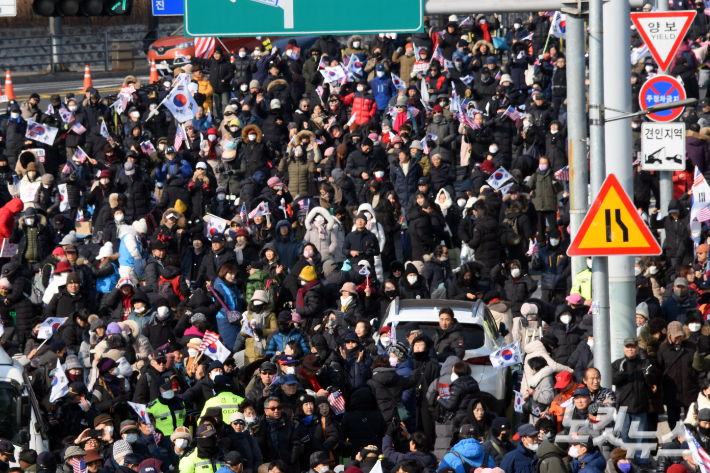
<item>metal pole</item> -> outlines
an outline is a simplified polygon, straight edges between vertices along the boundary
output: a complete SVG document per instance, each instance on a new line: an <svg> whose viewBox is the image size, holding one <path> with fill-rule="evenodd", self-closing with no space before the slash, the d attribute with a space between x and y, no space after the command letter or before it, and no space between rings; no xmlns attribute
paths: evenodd
<svg viewBox="0 0 710 473"><path fill-rule="evenodd" d="M667 213L668 206L673 195L672 171L660 171L659 181L660 199L660 203L656 204L659 209L659 214L663 217L667 216L668 212ZM657 7L659 11L664 12L669 11L669 7L668 0L657 0ZM667 75L667 70L658 70L659 75ZM665 239L665 231L663 231L662 238L662 243Z"/></svg>
<svg viewBox="0 0 710 473"><path fill-rule="evenodd" d="M584 20L581 15L577 16L568 14L566 18L567 79L568 152L570 172L570 208L571 238L573 239L582 223L588 207L587 127L586 104ZM573 277L586 268L586 258L575 256L572 260L572 273Z"/></svg>
<svg viewBox="0 0 710 473"><path fill-rule="evenodd" d="M589 0L589 61L590 65L589 88L591 196L594 200L601 188L606 176L605 154L604 103L603 12L603 0ZM592 280L593 299L599 307L593 315L594 357L594 364L601 374L603 386L611 386L610 332L609 327L610 319L608 273L608 257L593 257Z"/></svg>
<svg viewBox="0 0 710 473"><path fill-rule="evenodd" d="M605 40L604 46L605 84L604 104L608 107L631 113L631 89L630 78L631 70L628 51L618 45L630 45L630 10L628 0L612 0L603 4ZM623 340L628 337L636 337L635 310L636 306L634 264L634 256L609 256L609 289L611 314L610 341L612 361L623 357ZM628 120L618 120L605 124L606 150L606 174L614 174L623 188L629 196L633 196L633 181L632 162L633 146L631 134L632 130Z"/></svg>
<svg viewBox="0 0 710 473"><path fill-rule="evenodd" d="M109 42L108 31L104 31L104 54L105 70L107 73L110 69L109 62L109 48L108 46Z"/></svg>
<svg viewBox="0 0 710 473"><path fill-rule="evenodd" d="M51 73L55 73L58 70L63 70L62 64L61 45L62 23L62 17L49 17L49 25L51 41L52 67Z"/></svg>

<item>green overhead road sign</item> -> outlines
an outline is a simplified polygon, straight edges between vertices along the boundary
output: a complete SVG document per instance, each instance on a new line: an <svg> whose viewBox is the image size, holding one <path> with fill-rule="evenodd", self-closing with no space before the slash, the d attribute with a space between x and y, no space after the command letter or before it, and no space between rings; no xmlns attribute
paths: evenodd
<svg viewBox="0 0 710 473"><path fill-rule="evenodd" d="M185 0L185 31L187 36L244 36L277 35L319 35L332 34L337 35L391 32L402 33L423 31L424 0L388 0L384 3L380 0L359 0L354 8L347 8L334 4L332 0Z"/></svg>

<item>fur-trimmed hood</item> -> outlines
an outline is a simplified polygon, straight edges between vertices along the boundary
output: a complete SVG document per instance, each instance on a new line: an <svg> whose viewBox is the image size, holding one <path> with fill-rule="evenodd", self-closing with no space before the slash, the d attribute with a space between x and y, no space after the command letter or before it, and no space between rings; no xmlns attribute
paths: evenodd
<svg viewBox="0 0 710 473"><path fill-rule="evenodd" d="M372 218L373 222L377 223L377 220L375 212L371 204L367 203L362 203L358 208L357 214L358 212L358 214L362 212L369 212L372 216ZM352 227L355 228L355 226Z"/></svg>
<svg viewBox="0 0 710 473"><path fill-rule="evenodd" d="M41 214L37 213L36 217L36 221L38 225L39 226L47 226L47 221L45 216ZM18 225L20 229L24 229L24 217L20 219L19 218L19 223Z"/></svg>
<svg viewBox="0 0 710 473"><path fill-rule="evenodd" d="M128 82L133 82L136 89L138 89L141 87L141 83L139 79L133 75L129 75L124 79L123 84L124 87L128 85Z"/></svg>
<svg viewBox="0 0 710 473"><path fill-rule="evenodd" d="M446 189L441 188L437 193L435 200L436 204L439 206L442 211L446 211L452 207L453 203L450 195ZM439 200L441 194L445 194L446 200L443 204Z"/></svg>
<svg viewBox="0 0 710 473"><path fill-rule="evenodd" d="M360 49L365 49L363 40L362 36L358 35L353 35L352 37L348 39L347 43L347 47L351 49L362 50ZM360 47L356 49L353 45L354 40L355 41L359 41L360 43Z"/></svg>
<svg viewBox="0 0 710 473"><path fill-rule="evenodd" d="M283 79L277 79L270 82L267 88L267 92L271 90L273 86L274 87L278 85L282 85L283 86L288 87L288 83Z"/></svg>
<svg viewBox="0 0 710 473"><path fill-rule="evenodd" d="M532 388L536 388L543 379L550 376L554 375L553 369L549 366L545 366L538 372L537 372L530 378L528 386Z"/></svg>
<svg viewBox="0 0 710 473"><path fill-rule="evenodd" d="M248 135L250 131L255 131L257 136L256 141L257 143L261 143L263 136L263 134L259 127L255 125L247 125L242 131L242 139L244 140L245 144L249 144Z"/></svg>
<svg viewBox="0 0 710 473"><path fill-rule="evenodd" d="M710 136L702 133L696 132L687 129L686 133L686 137L691 137L705 141L706 143L710 143Z"/></svg>
<svg viewBox="0 0 710 473"><path fill-rule="evenodd" d="M313 221L316 216L320 215L324 217L326 221L326 231L331 232L335 224L335 220L325 208L321 207L314 207L308 213L305 220L305 224L306 230L310 231L314 226Z"/></svg>
<svg viewBox="0 0 710 473"><path fill-rule="evenodd" d="M309 138L309 144L305 151L311 151L317 148L317 144L315 143L316 137L313 132L306 130L301 130L295 137L295 144L300 144L303 138ZM317 163L320 160L316 160Z"/></svg>
<svg viewBox="0 0 710 473"><path fill-rule="evenodd" d="M119 205L118 193L113 193L109 195L109 199L110 208L114 209L115 208Z"/></svg>
<svg viewBox="0 0 710 473"><path fill-rule="evenodd" d="M186 226L186 219L184 215L180 212L179 212L174 208L169 208L164 212L160 222L160 225L165 225L166 223L166 216L172 214L170 213L175 213L178 217L178 227L181 228L185 228Z"/></svg>
<svg viewBox="0 0 710 473"><path fill-rule="evenodd" d="M489 42L485 40L479 40L474 44L473 49L473 54L475 54L479 53L479 47L485 44L488 48L488 55L492 55L491 54L494 49L493 45Z"/></svg>

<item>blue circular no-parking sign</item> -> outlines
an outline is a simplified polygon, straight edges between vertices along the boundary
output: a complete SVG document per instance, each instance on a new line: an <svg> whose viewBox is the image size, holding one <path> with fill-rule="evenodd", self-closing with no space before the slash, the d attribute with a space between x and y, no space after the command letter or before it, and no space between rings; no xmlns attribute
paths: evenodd
<svg viewBox="0 0 710 473"><path fill-rule="evenodd" d="M654 105L678 101L686 98L686 94L682 85L678 80L671 76L661 76L657 75L645 82L642 87L639 94L640 109L645 110ZM677 118L682 114L684 107L679 107L660 112L648 114L649 119L659 122L669 122Z"/></svg>

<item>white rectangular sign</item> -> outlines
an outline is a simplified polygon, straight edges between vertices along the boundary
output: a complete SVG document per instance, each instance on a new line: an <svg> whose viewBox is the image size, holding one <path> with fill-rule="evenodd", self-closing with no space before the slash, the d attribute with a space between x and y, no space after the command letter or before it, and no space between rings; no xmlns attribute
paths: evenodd
<svg viewBox="0 0 710 473"><path fill-rule="evenodd" d="M685 143L685 123L681 122L661 123L649 123L642 123L641 132L641 152L639 158L642 170L649 171L681 171L685 169L686 152Z"/></svg>
<svg viewBox="0 0 710 473"><path fill-rule="evenodd" d="M17 16L16 0L0 0L0 17L4 17L8 16L13 17Z"/></svg>

